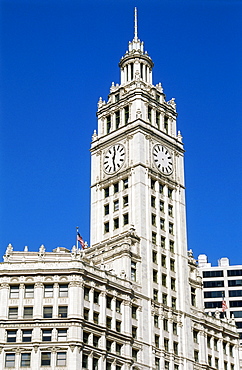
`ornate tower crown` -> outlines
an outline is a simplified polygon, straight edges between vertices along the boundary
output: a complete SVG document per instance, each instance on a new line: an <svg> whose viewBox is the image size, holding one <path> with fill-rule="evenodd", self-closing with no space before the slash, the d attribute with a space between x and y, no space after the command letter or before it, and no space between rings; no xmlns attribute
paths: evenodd
<svg viewBox="0 0 242 370"><path fill-rule="evenodd" d="M125 54L121 59L119 65L121 69L121 85L128 83L137 78L139 78L144 81L148 83L152 84L152 69L154 65L153 61L149 56L147 52L144 52L144 44L138 37L137 12L137 8L135 8L134 23L134 37L132 41L128 44L128 50Z"/></svg>

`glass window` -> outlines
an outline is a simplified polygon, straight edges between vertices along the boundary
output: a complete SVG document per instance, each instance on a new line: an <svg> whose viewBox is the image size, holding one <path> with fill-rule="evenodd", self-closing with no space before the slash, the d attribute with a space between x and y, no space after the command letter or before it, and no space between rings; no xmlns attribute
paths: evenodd
<svg viewBox="0 0 242 370"><path fill-rule="evenodd" d="M159 335L155 335L155 345L158 349L159 347L159 338L160 340Z"/></svg>
<svg viewBox="0 0 242 370"><path fill-rule="evenodd" d="M94 311L93 314L93 320L95 324L98 324L99 320L99 313Z"/></svg>
<svg viewBox="0 0 242 370"><path fill-rule="evenodd" d="M67 329L57 329L57 340L61 342L65 342L67 339Z"/></svg>
<svg viewBox="0 0 242 370"><path fill-rule="evenodd" d="M161 247L164 248L165 248L165 237L161 236Z"/></svg>
<svg viewBox="0 0 242 370"><path fill-rule="evenodd" d="M135 340L137 337L137 327L133 326L132 327L132 336Z"/></svg>
<svg viewBox="0 0 242 370"><path fill-rule="evenodd" d="M109 232L109 222L105 222L107 223L104 223L104 232L107 233Z"/></svg>
<svg viewBox="0 0 242 370"><path fill-rule="evenodd" d="M53 284L49 285L45 285L44 288L44 297L46 298L53 297Z"/></svg>
<svg viewBox="0 0 242 370"><path fill-rule="evenodd" d="M222 308L222 302L218 302L220 301L216 302L205 302L205 308Z"/></svg>
<svg viewBox="0 0 242 370"><path fill-rule="evenodd" d="M52 329L43 329L42 332L42 341L51 341L52 339Z"/></svg>
<svg viewBox="0 0 242 370"><path fill-rule="evenodd" d="M13 299L19 298L19 287L18 285L16 286L10 286L10 298Z"/></svg>
<svg viewBox="0 0 242 370"><path fill-rule="evenodd" d="M161 230L164 230L165 226L165 220L162 218L160 218L160 226Z"/></svg>
<svg viewBox="0 0 242 370"><path fill-rule="evenodd" d="M99 304L99 300L100 292L95 290L94 289L94 294L93 299L95 304Z"/></svg>
<svg viewBox="0 0 242 370"><path fill-rule="evenodd" d="M153 297L154 301L158 301L158 290L154 289L153 290Z"/></svg>
<svg viewBox="0 0 242 370"><path fill-rule="evenodd" d="M22 342L31 342L32 340L32 330L22 330Z"/></svg>
<svg viewBox="0 0 242 370"><path fill-rule="evenodd" d="M239 270L228 270L227 272L227 276L242 276L242 270L241 269Z"/></svg>
<svg viewBox="0 0 242 370"><path fill-rule="evenodd" d="M129 106L126 106L124 109L124 120L125 122L123 123L127 124L129 119Z"/></svg>
<svg viewBox="0 0 242 370"><path fill-rule="evenodd" d="M220 298L224 297L224 293L226 292L223 291L210 291L208 292L204 292L204 298Z"/></svg>
<svg viewBox="0 0 242 370"><path fill-rule="evenodd" d="M89 295L90 289L86 287L84 287L84 300L90 301L89 300Z"/></svg>
<svg viewBox="0 0 242 370"><path fill-rule="evenodd" d="M126 225L129 223L129 217L128 213L127 213L123 215L123 224Z"/></svg>
<svg viewBox="0 0 242 370"><path fill-rule="evenodd" d="M228 282L228 286L242 286L242 280L229 280Z"/></svg>
<svg viewBox="0 0 242 370"><path fill-rule="evenodd" d="M109 204L105 204L107 205L104 205L104 215L108 215L109 213Z"/></svg>
<svg viewBox="0 0 242 370"><path fill-rule="evenodd" d="M52 318L52 313L53 307L44 307L43 310L43 317L46 318Z"/></svg>
<svg viewBox="0 0 242 370"><path fill-rule="evenodd" d="M204 288L220 287L224 287L224 282L223 280L221 281L204 281Z"/></svg>
<svg viewBox="0 0 242 370"><path fill-rule="evenodd" d="M119 210L119 200L117 200L113 202L113 204L114 212Z"/></svg>
<svg viewBox="0 0 242 370"><path fill-rule="evenodd" d="M154 190L155 190L155 188L156 180L151 179L151 189Z"/></svg>
<svg viewBox="0 0 242 370"><path fill-rule="evenodd" d="M156 204L155 199L157 199L153 196L151 196L151 207L154 207L154 209L156 205L155 202Z"/></svg>
<svg viewBox="0 0 242 370"><path fill-rule="evenodd" d="M166 267L166 256L162 254L161 259L161 261L162 267Z"/></svg>
<svg viewBox="0 0 242 370"><path fill-rule="evenodd" d="M120 124L120 111L119 110L115 112L115 117L116 129L118 129Z"/></svg>
<svg viewBox="0 0 242 370"><path fill-rule="evenodd" d="M169 233L172 234L173 234L174 230L174 225L173 224L169 222Z"/></svg>
<svg viewBox="0 0 242 370"><path fill-rule="evenodd" d="M193 339L195 343L198 343L198 331L197 330L193 330Z"/></svg>
<svg viewBox="0 0 242 370"><path fill-rule="evenodd" d="M163 329L166 331L168 331L168 319L163 319Z"/></svg>
<svg viewBox="0 0 242 370"><path fill-rule="evenodd" d="M163 212L164 212L164 202L160 200L160 211Z"/></svg>
<svg viewBox="0 0 242 370"><path fill-rule="evenodd" d="M58 317L65 318L67 317L68 311L68 307L66 306L59 306L58 309Z"/></svg>
<svg viewBox="0 0 242 370"><path fill-rule="evenodd" d="M41 366L50 366L51 364L51 352L42 352L41 355Z"/></svg>
<svg viewBox="0 0 242 370"><path fill-rule="evenodd" d="M117 193L119 190L119 182L115 182L117 183L114 183L113 187L114 193Z"/></svg>
<svg viewBox="0 0 242 370"><path fill-rule="evenodd" d="M24 307L24 313L23 317L26 318L33 318L33 307Z"/></svg>
<svg viewBox="0 0 242 370"><path fill-rule="evenodd" d="M176 309L176 298L174 297L172 297L172 308L175 309Z"/></svg>
<svg viewBox="0 0 242 370"><path fill-rule="evenodd" d="M164 186L163 185L159 183L159 193L162 194L163 194L164 188Z"/></svg>
<svg viewBox="0 0 242 370"><path fill-rule="evenodd" d="M85 332L83 332L83 342L84 344L88 344L89 333Z"/></svg>
<svg viewBox="0 0 242 370"><path fill-rule="evenodd" d="M118 229L119 227L119 218L115 218L114 221L114 230Z"/></svg>
<svg viewBox="0 0 242 370"><path fill-rule="evenodd" d="M158 274L157 270L153 270L153 282L157 283L158 279Z"/></svg>
<svg viewBox="0 0 242 370"><path fill-rule="evenodd" d="M170 259L170 270L174 272L175 270L175 260L174 259Z"/></svg>
<svg viewBox="0 0 242 370"><path fill-rule="evenodd" d="M17 330L8 330L7 333L7 342L16 342L16 340Z"/></svg>
<svg viewBox="0 0 242 370"><path fill-rule="evenodd" d="M174 253L174 241L170 240L169 243L170 248L170 252Z"/></svg>
<svg viewBox="0 0 242 370"><path fill-rule="evenodd" d="M116 343L116 352L119 356L121 353L122 345L118 343Z"/></svg>
<svg viewBox="0 0 242 370"><path fill-rule="evenodd" d="M219 271L203 271L203 276L204 278L213 277L223 277L223 271L221 270Z"/></svg>
<svg viewBox="0 0 242 370"><path fill-rule="evenodd" d="M195 362L198 362L199 360L199 352L195 350L194 353L194 358Z"/></svg>
<svg viewBox="0 0 242 370"><path fill-rule="evenodd" d="M152 259L153 263L156 263L157 265L157 252L153 250L152 253Z"/></svg>
<svg viewBox="0 0 242 370"><path fill-rule="evenodd" d="M152 243L155 244L156 244L156 240L157 234L154 232L152 232Z"/></svg>
<svg viewBox="0 0 242 370"><path fill-rule="evenodd" d="M173 347L175 356L176 355L178 355L178 343L177 342L173 342Z"/></svg>
<svg viewBox="0 0 242 370"><path fill-rule="evenodd" d="M23 367L30 367L31 365L31 353L21 353L21 361L20 366Z"/></svg>
<svg viewBox="0 0 242 370"><path fill-rule="evenodd" d="M169 370L169 362L167 361L166 360L164 364L165 366L165 370Z"/></svg>
<svg viewBox="0 0 242 370"><path fill-rule="evenodd" d="M137 319L137 306L133 306L132 304L132 317L133 319Z"/></svg>
<svg viewBox="0 0 242 370"><path fill-rule="evenodd" d="M93 365L92 370L98 370L98 359L97 358L93 358Z"/></svg>
<svg viewBox="0 0 242 370"><path fill-rule="evenodd" d="M156 226L156 215L152 213L151 216L151 222L153 226Z"/></svg>
<svg viewBox="0 0 242 370"><path fill-rule="evenodd" d="M156 123L158 130L160 127L160 112L156 111Z"/></svg>
<svg viewBox="0 0 242 370"><path fill-rule="evenodd" d="M196 306L196 289L192 287L191 288L191 302L192 306Z"/></svg>
<svg viewBox="0 0 242 370"><path fill-rule="evenodd" d="M68 297L68 284L60 284L59 287L59 297Z"/></svg>
<svg viewBox="0 0 242 370"><path fill-rule="evenodd" d="M18 317L18 307L9 307L9 311L8 316L9 319L17 319Z"/></svg>
<svg viewBox="0 0 242 370"><path fill-rule="evenodd" d="M109 114L106 119L106 121L107 133L110 133L111 129L111 117Z"/></svg>
<svg viewBox="0 0 242 370"><path fill-rule="evenodd" d="M173 334L176 335L177 335L177 323L175 322L173 322Z"/></svg>
<svg viewBox="0 0 242 370"><path fill-rule="evenodd" d="M166 287L166 283L167 275L166 274L162 274L162 284L165 288Z"/></svg>
<svg viewBox="0 0 242 370"><path fill-rule="evenodd" d="M169 204L168 207L168 214L171 218L173 215L173 206Z"/></svg>
<svg viewBox="0 0 242 370"><path fill-rule="evenodd" d="M123 207L129 206L128 205L128 196L124 196L123 199Z"/></svg>
<svg viewBox="0 0 242 370"><path fill-rule="evenodd" d="M112 297L107 295L106 298L106 307L110 309L111 309L112 299Z"/></svg>
<svg viewBox="0 0 242 370"><path fill-rule="evenodd" d="M131 279L132 281L136 281L136 263L133 261L131 261Z"/></svg>
<svg viewBox="0 0 242 370"><path fill-rule="evenodd" d="M56 363L57 366L66 366L66 360L67 356L66 352L57 352Z"/></svg>
<svg viewBox="0 0 242 370"><path fill-rule="evenodd" d="M116 312L120 313L121 311L121 307L122 301L117 299L116 300Z"/></svg>
<svg viewBox="0 0 242 370"><path fill-rule="evenodd" d="M109 197L109 187L105 187L107 188L104 188L104 196L105 198Z"/></svg>
<svg viewBox="0 0 242 370"><path fill-rule="evenodd" d="M88 367L88 355L84 354L82 356L82 368L83 368L87 369Z"/></svg>
<svg viewBox="0 0 242 370"><path fill-rule="evenodd" d="M94 347L98 347L98 345L100 337L95 335L93 335L93 345Z"/></svg>
<svg viewBox="0 0 242 370"><path fill-rule="evenodd" d="M168 188L168 196L171 200L172 199L172 195L173 191L172 189Z"/></svg>
<svg viewBox="0 0 242 370"><path fill-rule="evenodd" d="M165 338L164 339L164 347L165 351L169 351L169 339Z"/></svg>
<svg viewBox="0 0 242 370"><path fill-rule="evenodd" d="M117 320L116 321L116 330L117 332L121 332L121 321Z"/></svg>
<svg viewBox="0 0 242 370"><path fill-rule="evenodd" d="M110 317L106 317L106 325L108 329L111 329L112 323L112 318Z"/></svg>
<svg viewBox="0 0 242 370"><path fill-rule="evenodd" d="M149 105L148 108L148 119L151 124L152 114L152 109Z"/></svg>
<svg viewBox="0 0 242 370"><path fill-rule="evenodd" d="M34 296L34 285L26 285L25 288L25 298L33 298Z"/></svg>
<svg viewBox="0 0 242 370"><path fill-rule="evenodd" d="M106 347L107 351L109 351L110 353L112 345L112 341L108 340L106 340Z"/></svg>
<svg viewBox="0 0 242 370"><path fill-rule="evenodd" d="M132 349L132 358L135 360L137 360L138 354L138 350Z"/></svg>
<svg viewBox="0 0 242 370"><path fill-rule="evenodd" d="M6 353L5 362L5 367L8 368L14 368L15 366L15 354L13 353Z"/></svg>
<svg viewBox="0 0 242 370"><path fill-rule="evenodd" d="M128 188L128 178L125 178L123 181L123 188L124 190Z"/></svg>
<svg viewBox="0 0 242 370"><path fill-rule="evenodd" d="M155 370L160 370L160 359L156 357L155 360Z"/></svg>
<svg viewBox="0 0 242 370"><path fill-rule="evenodd" d="M173 278L171 278L171 288L172 290L176 290L176 280Z"/></svg>

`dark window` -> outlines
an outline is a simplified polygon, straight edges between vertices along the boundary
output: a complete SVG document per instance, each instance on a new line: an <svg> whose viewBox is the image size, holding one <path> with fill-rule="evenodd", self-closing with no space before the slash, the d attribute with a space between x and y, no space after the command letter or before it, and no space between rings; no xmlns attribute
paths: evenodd
<svg viewBox="0 0 242 370"><path fill-rule="evenodd" d="M107 197L109 197L109 187L105 187L107 188L104 188L104 195L105 199Z"/></svg>
<svg viewBox="0 0 242 370"><path fill-rule="evenodd" d="M242 280L229 280L228 282L228 286L242 286Z"/></svg>
<svg viewBox="0 0 242 370"><path fill-rule="evenodd" d="M116 321L116 330L117 332L121 332L121 321L117 320Z"/></svg>
<svg viewBox="0 0 242 370"><path fill-rule="evenodd" d="M111 116L109 116L111 115L107 116L106 122L107 128L107 133L110 133L111 129Z"/></svg>
<svg viewBox="0 0 242 370"><path fill-rule="evenodd" d="M24 307L24 313L23 317L26 318L33 318L33 307Z"/></svg>
<svg viewBox="0 0 242 370"><path fill-rule="evenodd" d="M93 300L94 298L94 303L98 304L99 302L99 298L100 292L99 292L95 290L94 289L94 293Z"/></svg>
<svg viewBox="0 0 242 370"><path fill-rule="evenodd" d="M169 244L170 248L170 252L174 253L174 241L171 241L170 239Z"/></svg>
<svg viewBox="0 0 242 370"><path fill-rule="evenodd" d="M56 365L59 366L66 366L67 355L66 352L57 352L56 359Z"/></svg>
<svg viewBox="0 0 242 370"><path fill-rule="evenodd" d="M5 367L8 368L14 368L15 366L15 354L13 353L6 353L5 362Z"/></svg>
<svg viewBox="0 0 242 370"><path fill-rule="evenodd" d="M162 303L165 305L167 305L167 295L168 294L164 293L162 295Z"/></svg>
<svg viewBox="0 0 242 370"><path fill-rule="evenodd" d="M93 312L93 320L95 324L98 324L99 320L99 313L97 312Z"/></svg>
<svg viewBox="0 0 242 370"><path fill-rule="evenodd" d="M192 306L196 306L196 289L192 287L191 288L191 302Z"/></svg>
<svg viewBox="0 0 242 370"><path fill-rule="evenodd" d="M204 288L208 288L219 287L224 287L224 281L206 281L202 284L204 284Z"/></svg>
<svg viewBox="0 0 242 370"><path fill-rule="evenodd" d="M152 259L153 263L156 263L157 265L157 252L153 250L152 253ZM153 241L153 232L152 234L152 243ZM155 235L155 241L156 239L156 233Z"/></svg>
<svg viewBox="0 0 242 370"><path fill-rule="evenodd" d="M60 285L59 286L59 297L68 297L68 284L62 284Z"/></svg>
<svg viewBox="0 0 242 370"><path fill-rule="evenodd" d="M112 341L108 340L106 342L106 348L109 353L111 351Z"/></svg>
<svg viewBox="0 0 242 370"><path fill-rule="evenodd" d="M164 339L164 347L165 351L169 351L169 339L165 338Z"/></svg>
<svg viewBox="0 0 242 370"><path fill-rule="evenodd" d="M156 181L152 179L151 180L151 189L154 190L155 190L155 185Z"/></svg>
<svg viewBox="0 0 242 370"><path fill-rule="evenodd" d="M164 248L165 248L165 237L161 236L161 247Z"/></svg>
<svg viewBox="0 0 242 370"><path fill-rule="evenodd" d="M151 196L151 206L154 207L156 206L155 202L156 204L155 199L157 199L153 196Z"/></svg>
<svg viewBox="0 0 242 370"><path fill-rule="evenodd" d="M89 309L85 308L84 309L84 319L87 320L89 319Z"/></svg>
<svg viewBox="0 0 242 370"><path fill-rule="evenodd" d="M53 284L48 284L50 285L45 285L44 288L44 296L45 298L49 298L53 297Z"/></svg>
<svg viewBox="0 0 242 370"><path fill-rule="evenodd" d="M137 317L137 306L132 306L132 318L136 319Z"/></svg>
<svg viewBox="0 0 242 370"><path fill-rule="evenodd" d="M95 335L93 335L93 345L94 347L98 347L98 345L100 337Z"/></svg>
<svg viewBox="0 0 242 370"><path fill-rule="evenodd" d="M108 215L109 213L109 204L105 205L104 206L104 215Z"/></svg>
<svg viewBox="0 0 242 370"><path fill-rule="evenodd" d="M14 299L19 298L19 286L10 286L10 299Z"/></svg>
<svg viewBox="0 0 242 370"><path fill-rule="evenodd" d="M123 188L124 190L128 188L128 178L127 178L123 180Z"/></svg>
<svg viewBox="0 0 242 370"><path fill-rule="evenodd" d="M174 259L170 259L170 270L174 272L175 270L175 260Z"/></svg>
<svg viewBox="0 0 242 370"><path fill-rule="evenodd" d="M166 331L168 331L168 319L163 319L163 329Z"/></svg>
<svg viewBox="0 0 242 370"><path fill-rule="evenodd" d="M89 300L89 295L90 289L86 287L84 287L84 298L85 300Z"/></svg>
<svg viewBox="0 0 242 370"><path fill-rule="evenodd" d="M18 307L10 307L9 309L8 318L11 319L17 319L18 317Z"/></svg>
<svg viewBox="0 0 242 370"><path fill-rule="evenodd" d="M46 318L52 318L52 313L53 307L44 307L43 310L43 317Z"/></svg>
<svg viewBox="0 0 242 370"><path fill-rule="evenodd" d="M172 197L173 189L169 188L168 189L168 198L172 199Z"/></svg>
<svg viewBox="0 0 242 370"><path fill-rule="evenodd" d="M8 330L7 333L7 342L16 342L16 340L17 330Z"/></svg>
<svg viewBox="0 0 242 370"><path fill-rule="evenodd" d="M137 337L137 327L133 326L132 327L132 336L135 340Z"/></svg>
<svg viewBox="0 0 242 370"><path fill-rule="evenodd" d="M242 270L228 270L227 273L228 276L242 276Z"/></svg>
<svg viewBox="0 0 242 370"><path fill-rule="evenodd" d="M154 289L153 290L153 297L154 301L158 301L158 290Z"/></svg>
<svg viewBox="0 0 242 370"><path fill-rule="evenodd" d="M242 290L231 290L233 291L229 291L229 297L241 297L242 295Z"/></svg>
<svg viewBox="0 0 242 370"><path fill-rule="evenodd" d="M240 301L230 301L229 303L230 307L242 307L242 300Z"/></svg>
<svg viewBox="0 0 242 370"><path fill-rule="evenodd" d="M89 333L85 332L83 332L83 343L86 344L88 343Z"/></svg>
<svg viewBox="0 0 242 370"><path fill-rule="evenodd" d="M122 301L117 299L116 300L116 312L120 313L121 311L121 307Z"/></svg>
<svg viewBox="0 0 242 370"><path fill-rule="evenodd" d="M117 193L119 190L119 182L118 182L113 185L114 193Z"/></svg>
<svg viewBox="0 0 242 370"><path fill-rule="evenodd" d="M163 212L164 212L164 202L160 200L160 211Z"/></svg>
<svg viewBox="0 0 242 370"><path fill-rule="evenodd" d="M129 217L128 213L127 213L123 215L123 224L126 225L129 223Z"/></svg>
<svg viewBox="0 0 242 370"><path fill-rule="evenodd" d="M148 108L148 119L151 124L152 114L152 109L149 105Z"/></svg>
<svg viewBox="0 0 242 370"><path fill-rule="evenodd" d="M118 102L120 98L119 92L118 94L115 94L115 102Z"/></svg>
<svg viewBox="0 0 242 370"><path fill-rule="evenodd" d="M159 335L155 335L155 345L158 349L159 347L159 338L160 340Z"/></svg>
<svg viewBox="0 0 242 370"><path fill-rule="evenodd" d="M171 289L175 291L176 289L176 280L173 278L171 278Z"/></svg>
<svg viewBox="0 0 242 370"><path fill-rule="evenodd" d="M25 298L33 298L34 296L34 285L29 285L25 286Z"/></svg>
<svg viewBox="0 0 242 370"><path fill-rule="evenodd" d="M110 309L111 309L112 297L108 296L106 296L106 307Z"/></svg>
<svg viewBox="0 0 242 370"><path fill-rule="evenodd" d="M160 127L160 114L157 110L156 112L156 123L158 130Z"/></svg>
<svg viewBox="0 0 242 370"><path fill-rule="evenodd" d="M23 367L30 367L31 353L21 353L21 361L20 366Z"/></svg>
<svg viewBox="0 0 242 370"><path fill-rule="evenodd" d="M164 130L167 134L168 132L168 118L166 115L164 118Z"/></svg>
<svg viewBox="0 0 242 370"><path fill-rule="evenodd" d="M123 207L129 206L128 205L128 196L124 196L126 197L123 197Z"/></svg>
<svg viewBox="0 0 242 370"><path fill-rule="evenodd" d="M42 341L51 341L52 339L52 329L45 329L47 330L42 330Z"/></svg>
<svg viewBox="0 0 242 370"><path fill-rule="evenodd" d="M104 223L104 232L107 233L109 232L109 222L105 222L107 223Z"/></svg>
<svg viewBox="0 0 242 370"><path fill-rule="evenodd" d="M204 292L204 298L220 298L224 296L224 291L211 291L207 292Z"/></svg>
<svg viewBox="0 0 242 370"><path fill-rule="evenodd" d="M119 110L115 112L115 117L116 129L118 129L120 124L120 111Z"/></svg>
<svg viewBox="0 0 242 370"><path fill-rule="evenodd" d="M157 283L158 281L158 274L157 270L153 270L153 282Z"/></svg>
<svg viewBox="0 0 242 370"><path fill-rule="evenodd" d="M205 308L221 308L222 306L222 302L220 301L216 302L205 302Z"/></svg>
<svg viewBox="0 0 242 370"><path fill-rule="evenodd" d="M66 306L59 306L58 309L58 317L65 318L67 318L68 307Z"/></svg>
<svg viewBox="0 0 242 370"><path fill-rule="evenodd" d="M175 322L173 322L173 334L177 335L177 323Z"/></svg>
<svg viewBox="0 0 242 370"><path fill-rule="evenodd" d="M22 342L31 342L32 338L32 330L23 330L22 333Z"/></svg>
<svg viewBox="0 0 242 370"><path fill-rule="evenodd" d="M115 218L117 219L114 219L114 229L118 229L119 227L119 218Z"/></svg>
<svg viewBox="0 0 242 370"><path fill-rule="evenodd" d="M124 109L124 114L125 124L127 124L129 120L129 106L126 106Z"/></svg>
<svg viewBox="0 0 242 370"><path fill-rule="evenodd" d="M131 262L131 279L132 281L136 281L136 262L132 261Z"/></svg>
<svg viewBox="0 0 242 370"><path fill-rule="evenodd" d="M51 364L51 352L42 352L41 355L41 366L50 366Z"/></svg>
<svg viewBox="0 0 242 370"><path fill-rule="evenodd" d="M154 326L158 328L159 326L159 316L158 315L154 315Z"/></svg>
<svg viewBox="0 0 242 370"><path fill-rule="evenodd" d="M234 312L230 312L230 317L232 317L232 313L233 314L235 318L242 318L242 311L232 311Z"/></svg>
<svg viewBox="0 0 242 370"><path fill-rule="evenodd" d="M223 271L221 270L217 271L203 271L203 276L204 278L213 277L223 277Z"/></svg>

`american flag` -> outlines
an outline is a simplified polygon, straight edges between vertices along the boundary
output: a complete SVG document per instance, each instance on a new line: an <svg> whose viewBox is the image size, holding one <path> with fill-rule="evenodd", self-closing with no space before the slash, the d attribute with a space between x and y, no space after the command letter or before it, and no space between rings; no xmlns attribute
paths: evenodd
<svg viewBox="0 0 242 370"><path fill-rule="evenodd" d="M223 296L222 307L222 312L225 312L226 309L228 309L226 302Z"/></svg>
<svg viewBox="0 0 242 370"><path fill-rule="evenodd" d="M81 245L82 249L86 248L85 247L85 244L83 239L81 235L80 235L78 231L77 236L77 240Z"/></svg>

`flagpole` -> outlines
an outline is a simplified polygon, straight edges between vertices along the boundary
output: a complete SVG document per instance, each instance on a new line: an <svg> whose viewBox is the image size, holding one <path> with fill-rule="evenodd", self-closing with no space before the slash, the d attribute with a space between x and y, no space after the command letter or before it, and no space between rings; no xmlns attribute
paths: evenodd
<svg viewBox="0 0 242 370"><path fill-rule="evenodd" d="M77 225L76 230L76 246L78 250L78 238L77 237L79 228Z"/></svg>

